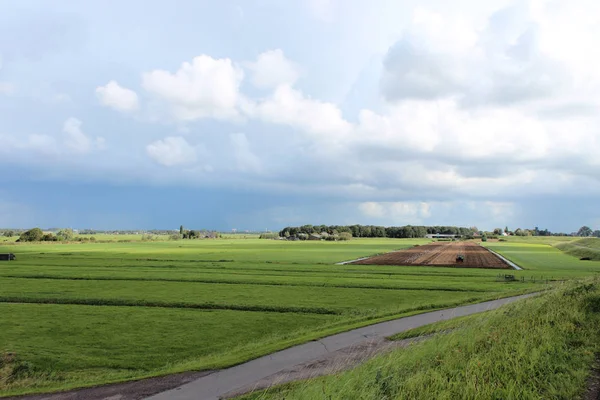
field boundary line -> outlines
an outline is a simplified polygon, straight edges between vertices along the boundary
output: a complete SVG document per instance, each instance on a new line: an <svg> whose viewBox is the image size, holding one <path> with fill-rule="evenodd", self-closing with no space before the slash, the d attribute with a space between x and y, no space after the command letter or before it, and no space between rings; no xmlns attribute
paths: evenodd
<svg viewBox="0 0 600 400"><path fill-rule="evenodd" d="M523 268L519 266L515 263L511 261L502 255L498 253L493 250L489 249L488 247L482 246L505 262L515 270L524 270Z"/></svg>

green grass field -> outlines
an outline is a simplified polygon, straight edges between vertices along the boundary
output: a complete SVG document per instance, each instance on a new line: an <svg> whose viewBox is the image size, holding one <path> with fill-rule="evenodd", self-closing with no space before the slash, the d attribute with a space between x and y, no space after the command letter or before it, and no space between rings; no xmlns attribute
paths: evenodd
<svg viewBox="0 0 600 400"><path fill-rule="evenodd" d="M545 244L497 242L488 245L528 269L513 272L525 282L504 282L497 279L497 271L480 269L346 265L334 265L338 262L409 247L428 242L421 239L363 239L346 242L291 242L251 239L220 239L143 242L0 244L0 252L14 252L18 260L0 263L0 352L17 354L20 373L0 364L0 395L57 390L190 370L213 369L235 364L288 346L377 321L427 310L543 289L548 286L542 276L564 279L600 272L600 263L579 260Z"/></svg>

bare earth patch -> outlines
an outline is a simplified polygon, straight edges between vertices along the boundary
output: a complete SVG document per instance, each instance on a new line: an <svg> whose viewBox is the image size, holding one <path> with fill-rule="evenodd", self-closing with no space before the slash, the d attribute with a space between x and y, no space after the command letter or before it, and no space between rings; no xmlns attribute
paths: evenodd
<svg viewBox="0 0 600 400"><path fill-rule="evenodd" d="M183 373L116 384L112 384L89 388L50 394L30 395L1 398L4 400L139 400L164 391L175 388L209 374L213 371L204 371L202 372L187 372Z"/></svg>
<svg viewBox="0 0 600 400"><path fill-rule="evenodd" d="M479 268L502 269L512 269L509 265L486 248L473 242L437 242L399 251L383 254L354 262L351 264L374 265L424 266L451 267ZM462 256L462 261L459 261L459 256Z"/></svg>

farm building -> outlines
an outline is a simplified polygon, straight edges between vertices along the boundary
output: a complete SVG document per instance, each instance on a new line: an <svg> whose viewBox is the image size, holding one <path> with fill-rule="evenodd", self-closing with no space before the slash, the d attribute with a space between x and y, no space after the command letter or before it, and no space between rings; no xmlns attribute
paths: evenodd
<svg viewBox="0 0 600 400"><path fill-rule="evenodd" d="M449 239L460 238L461 236L462 235L448 234L427 234L425 237L429 239Z"/></svg>
<svg viewBox="0 0 600 400"><path fill-rule="evenodd" d="M308 240L321 240L321 235L317 234L313 234L315 233L308 235Z"/></svg>
<svg viewBox="0 0 600 400"><path fill-rule="evenodd" d="M0 261L8 261L15 260L16 258L14 254L10 253L6 253L4 254L0 254Z"/></svg>

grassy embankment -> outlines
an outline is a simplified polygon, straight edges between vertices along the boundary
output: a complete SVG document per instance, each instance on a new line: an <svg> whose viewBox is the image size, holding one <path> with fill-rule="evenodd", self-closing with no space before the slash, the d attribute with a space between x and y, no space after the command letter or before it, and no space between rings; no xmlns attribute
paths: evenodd
<svg viewBox="0 0 600 400"><path fill-rule="evenodd" d="M246 396L245 400L300 399L422 399L574 399L583 394L592 364L600 347L600 293L597 279L583 282L563 284L561 288L504 307L498 310L432 325L398 335L396 339L440 332L427 340L373 359L355 369L337 375L291 384Z"/></svg>
<svg viewBox="0 0 600 400"><path fill-rule="evenodd" d="M595 261L600 261L600 238L583 238L578 240L562 243L556 244L555 247L570 255L581 259L584 258Z"/></svg>

